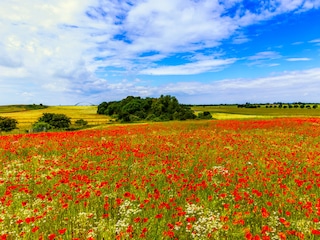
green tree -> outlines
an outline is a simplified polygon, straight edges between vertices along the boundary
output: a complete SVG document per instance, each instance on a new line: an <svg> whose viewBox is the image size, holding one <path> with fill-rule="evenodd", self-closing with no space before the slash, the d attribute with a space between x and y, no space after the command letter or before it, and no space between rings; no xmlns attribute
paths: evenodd
<svg viewBox="0 0 320 240"><path fill-rule="evenodd" d="M53 128L49 123L43 122L37 122L33 124L32 127L34 132L44 132L49 130Z"/></svg>
<svg viewBox="0 0 320 240"><path fill-rule="evenodd" d="M75 124L79 126L85 126L89 123L85 120L83 119L79 119L75 121Z"/></svg>
<svg viewBox="0 0 320 240"><path fill-rule="evenodd" d="M138 97L129 96L124 99L120 101L109 102L109 103L104 102L99 105L97 113L116 117L119 121L126 122L130 122L140 120L162 121L166 121L175 119L180 120L189 119L193 119L196 117L191 109L186 106L181 105L175 97L168 95L161 95L160 98L147 98L145 99Z"/></svg>
<svg viewBox="0 0 320 240"><path fill-rule="evenodd" d="M98 105L98 108L97 113L100 114L105 114L105 110L106 111L108 107L108 103L106 102L102 102L102 103Z"/></svg>
<svg viewBox="0 0 320 240"><path fill-rule="evenodd" d="M0 115L0 131L3 131L8 132L12 130L17 128L17 124L18 124L17 120L16 120L12 118L6 117L1 117Z"/></svg>
<svg viewBox="0 0 320 240"><path fill-rule="evenodd" d="M200 113L198 114L198 118L201 119L212 119L212 116L210 112L206 111L202 113Z"/></svg>
<svg viewBox="0 0 320 240"><path fill-rule="evenodd" d="M37 122L42 122L50 124L52 127L53 128L60 129L69 128L71 121L69 117L68 117L64 114L47 113L43 113L42 117L39 118Z"/></svg>

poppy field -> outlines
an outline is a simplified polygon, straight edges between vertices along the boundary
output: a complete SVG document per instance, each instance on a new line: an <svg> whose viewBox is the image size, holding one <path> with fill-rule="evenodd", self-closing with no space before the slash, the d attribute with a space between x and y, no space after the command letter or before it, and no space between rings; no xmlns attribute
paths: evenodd
<svg viewBox="0 0 320 240"><path fill-rule="evenodd" d="M108 129L0 136L0 239L150 239L320 239L320 118L277 118L272 119L193 121L111 126Z"/></svg>

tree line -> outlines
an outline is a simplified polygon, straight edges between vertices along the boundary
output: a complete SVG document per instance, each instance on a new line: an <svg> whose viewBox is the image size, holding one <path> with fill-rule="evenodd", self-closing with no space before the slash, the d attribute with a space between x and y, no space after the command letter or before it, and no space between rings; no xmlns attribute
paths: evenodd
<svg viewBox="0 0 320 240"><path fill-rule="evenodd" d="M192 109L188 106L180 104L176 98L176 97L168 95L162 95L158 98L149 98L151 97L143 98L139 97L129 96L119 101L103 102L98 105L97 113L111 116L122 122L131 122L143 120L152 121L159 121L182 120L193 119L197 118ZM206 112L199 115L204 118L212 118L211 114Z"/></svg>
<svg viewBox="0 0 320 240"><path fill-rule="evenodd" d="M313 104L297 103L290 104L290 103L287 104L279 102L280 103L275 103L271 104L267 103L268 104L262 104L266 107L264 108L299 108L303 109L304 108L309 109L313 108L314 109L318 108L318 106L317 104ZM244 104L238 104L237 107L240 108L259 108L262 106L259 104L255 104L248 103Z"/></svg>

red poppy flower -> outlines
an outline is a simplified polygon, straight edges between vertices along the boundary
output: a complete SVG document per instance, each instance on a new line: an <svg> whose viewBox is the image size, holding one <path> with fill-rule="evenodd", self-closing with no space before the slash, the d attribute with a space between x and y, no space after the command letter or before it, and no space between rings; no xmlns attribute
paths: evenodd
<svg viewBox="0 0 320 240"><path fill-rule="evenodd" d="M320 230L313 229L311 233L314 235L320 235Z"/></svg>
<svg viewBox="0 0 320 240"><path fill-rule="evenodd" d="M58 230L59 234L61 234L61 235L65 233L67 230L65 227L64 229L62 229Z"/></svg>
<svg viewBox="0 0 320 240"><path fill-rule="evenodd" d="M34 233L34 232L38 231L39 227L37 226L36 226L32 228L32 232Z"/></svg>

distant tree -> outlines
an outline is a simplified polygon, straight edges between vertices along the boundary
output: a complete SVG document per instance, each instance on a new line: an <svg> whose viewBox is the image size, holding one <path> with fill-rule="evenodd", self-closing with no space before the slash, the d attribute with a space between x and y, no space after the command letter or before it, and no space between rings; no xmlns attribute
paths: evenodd
<svg viewBox="0 0 320 240"><path fill-rule="evenodd" d="M319 108L317 107L319 106L315 104L314 106L313 104L313 109Z"/></svg>
<svg viewBox="0 0 320 240"><path fill-rule="evenodd" d="M49 130L53 128L54 127L49 124L50 123L43 122L37 122L32 125L33 132L44 132Z"/></svg>
<svg viewBox="0 0 320 240"><path fill-rule="evenodd" d="M198 114L198 118L201 119L212 119L212 116L210 112L206 111L202 113L200 113Z"/></svg>
<svg viewBox="0 0 320 240"><path fill-rule="evenodd" d="M75 121L75 124L79 126L85 126L89 123L85 120L83 119L79 119Z"/></svg>
<svg viewBox="0 0 320 240"><path fill-rule="evenodd" d="M100 114L104 114L108 107L108 103L106 102L102 102L102 103L98 105L98 108L97 113Z"/></svg>
<svg viewBox="0 0 320 240"><path fill-rule="evenodd" d="M8 132L12 130L17 128L18 121L12 118L6 117L1 117L0 115L0 131L3 131Z"/></svg>
<svg viewBox="0 0 320 240"><path fill-rule="evenodd" d="M70 126L71 122L70 118L68 117L64 114L46 113L43 113L42 117L39 118L37 122L42 122L47 123L53 127L51 128L62 129L67 128Z"/></svg>

